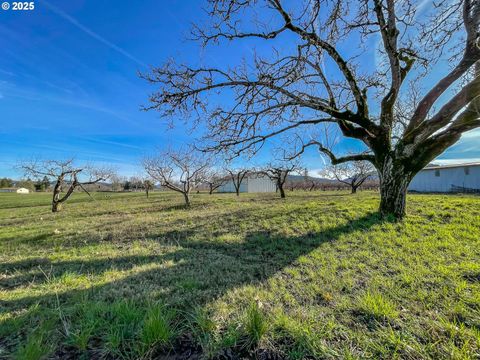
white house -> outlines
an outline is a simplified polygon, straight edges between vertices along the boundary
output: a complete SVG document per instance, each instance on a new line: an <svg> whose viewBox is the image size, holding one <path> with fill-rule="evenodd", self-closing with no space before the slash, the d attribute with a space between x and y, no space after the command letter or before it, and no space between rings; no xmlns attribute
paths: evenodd
<svg viewBox="0 0 480 360"><path fill-rule="evenodd" d="M256 174L246 175L240 186L240 192L254 193L271 192L276 192L276 184L271 179L264 175ZM218 188L218 192L235 192L235 187L232 180L230 180Z"/></svg>
<svg viewBox="0 0 480 360"><path fill-rule="evenodd" d="M480 193L480 162L475 163L470 163L446 165L437 166L433 165L425 168L416 175L409 186L409 191L426 192L476 192Z"/></svg>
<svg viewBox="0 0 480 360"><path fill-rule="evenodd" d="M18 188L16 191L16 193L21 194L29 194L29 190L25 188Z"/></svg>

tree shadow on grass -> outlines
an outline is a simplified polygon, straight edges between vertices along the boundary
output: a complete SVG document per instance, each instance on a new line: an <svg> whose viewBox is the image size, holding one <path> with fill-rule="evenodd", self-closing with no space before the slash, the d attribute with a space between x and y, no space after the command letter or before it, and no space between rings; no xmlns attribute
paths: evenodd
<svg viewBox="0 0 480 360"><path fill-rule="evenodd" d="M39 318L34 309L42 309L44 316L59 319L59 311L67 313L78 304L92 304L97 303L110 304L123 300L128 300L140 306L151 301L159 301L190 313L194 307L202 307L221 297L229 291L247 285L259 285L293 263L301 256L306 255L326 243L335 241L341 237L359 230L366 230L382 222L378 214L372 213L357 219L350 220L339 226L329 228L319 232L293 237L280 236L267 230L245 232L241 240L223 241L207 236L213 219L206 218L185 228L150 234L149 241L158 241L168 246L161 254L124 256L113 258L102 258L84 261L50 261L44 258L37 258L8 263L0 265L0 290L21 291L14 299L0 299L0 315L9 313L5 320L0 321L0 347L13 352L20 338L25 338L31 326L32 318ZM73 290L54 290L72 275L72 279L82 275L101 278L97 285L91 285L92 278L87 278L87 282ZM246 209L229 214L227 221L255 220L255 215ZM22 295L22 286L31 286L46 292L40 295ZM58 358L63 358L64 347L63 342L54 350ZM226 227L213 236L228 234L237 224ZM93 353L104 344L99 339ZM108 280L109 273L116 273L115 280ZM281 215L293 216L297 213L293 209L291 214ZM80 354L76 348L72 354ZM2 279L2 273L8 277ZM273 214L268 214L270 220Z"/></svg>
<svg viewBox="0 0 480 360"><path fill-rule="evenodd" d="M57 261L53 262L47 258L34 258L13 262L0 264L0 271L4 276L0 280L0 290L8 290L27 285L37 285L58 279L67 274L87 275L91 274L100 273L109 270L123 271L128 270L134 267L161 261L162 257L153 255L148 256L127 256L111 258L103 258L91 261L74 260L70 261Z"/></svg>
<svg viewBox="0 0 480 360"><path fill-rule="evenodd" d="M14 300L0 300L0 312L23 310L37 303L43 306L56 306L73 302L79 298L84 298L86 293L92 300L112 301L124 298L160 300L182 308L187 308L193 305L201 306L221 296L231 289L246 285L259 284L291 264L299 257L309 253L326 242L335 241L340 237L359 230L366 230L382 221L376 213L349 221L345 224L318 232L296 237L282 237L266 231L248 232L243 241L221 242L210 239L191 239L200 225L181 230L170 231L154 235L164 239L173 238L174 247L171 251L158 255L138 256L134 255L115 258L103 258L85 261L69 261L51 262L43 258L33 259L0 265L0 272L5 274L0 283L5 288L15 288L31 284L38 285L61 278L66 274L102 276L105 272L110 270L124 272L120 279L86 289L71 290L43 295L19 297ZM13 276L4 276L13 272Z"/></svg>

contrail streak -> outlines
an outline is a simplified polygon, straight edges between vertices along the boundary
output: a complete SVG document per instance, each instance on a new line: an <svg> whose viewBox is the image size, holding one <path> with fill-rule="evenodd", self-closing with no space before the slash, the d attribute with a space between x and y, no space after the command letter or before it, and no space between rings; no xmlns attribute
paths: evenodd
<svg viewBox="0 0 480 360"><path fill-rule="evenodd" d="M58 8L52 5L46 0L40 1L50 10L70 23L88 35L112 49L123 55L134 62L143 67L147 67L147 65L137 58L123 49L109 41L85 26L69 15Z"/></svg>

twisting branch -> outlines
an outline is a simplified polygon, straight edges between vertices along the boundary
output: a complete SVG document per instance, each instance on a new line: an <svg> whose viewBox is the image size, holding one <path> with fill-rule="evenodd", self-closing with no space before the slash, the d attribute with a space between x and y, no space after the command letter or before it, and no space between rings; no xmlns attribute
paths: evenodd
<svg viewBox="0 0 480 360"><path fill-rule="evenodd" d="M286 157L286 159L291 160L298 157L304 153L306 149L313 146L317 148L320 152L326 155L330 160L333 165L337 165L343 163L351 161L368 161L374 164L375 160L374 155L366 153L349 155L338 157L331 150L326 147L320 142L315 140L312 140L307 143L301 145L300 149L297 150L292 154Z"/></svg>
<svg viewBox="0 0 480 360"><path fill-rule="evenodd" d="M437 100L452 86L452 84L462 77L474 64L480 60L480 2L473 0L465 0L463 3L463 23L467 35L465 43L463 56L459 63L454 67L452 71L436 83L420 102L413 115L407 130L408 134L422 122L426 120L428 114Z"/></svg>

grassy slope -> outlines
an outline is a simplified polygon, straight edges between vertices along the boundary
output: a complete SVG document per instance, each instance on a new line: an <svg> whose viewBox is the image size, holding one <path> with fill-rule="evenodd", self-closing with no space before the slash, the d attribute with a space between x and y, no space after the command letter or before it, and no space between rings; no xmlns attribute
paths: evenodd
<svg viewBox="0 0 480 360"><path fill-rule="evenodd" d="M413 195L409 197L409 215L404 223L380 222L374 212L379 202L376 194L302 193L292 194L284 202L271 194L259 195L195 195L191 210L181 208L181 197L167 193L156 193L148 200L141 194L95 195L97 202L77 193L62 213L50 214L48 194L0 194L0 358L40 358L46 354L61 357L71 354L93 357L134 358L153 355L158 349L168 348L180 334L187 333L206 355L218 354L223 349L257 348L274 350L289 358L316 357L369 358L475 358L480 350L480 198L471 196Z"/></svg>

